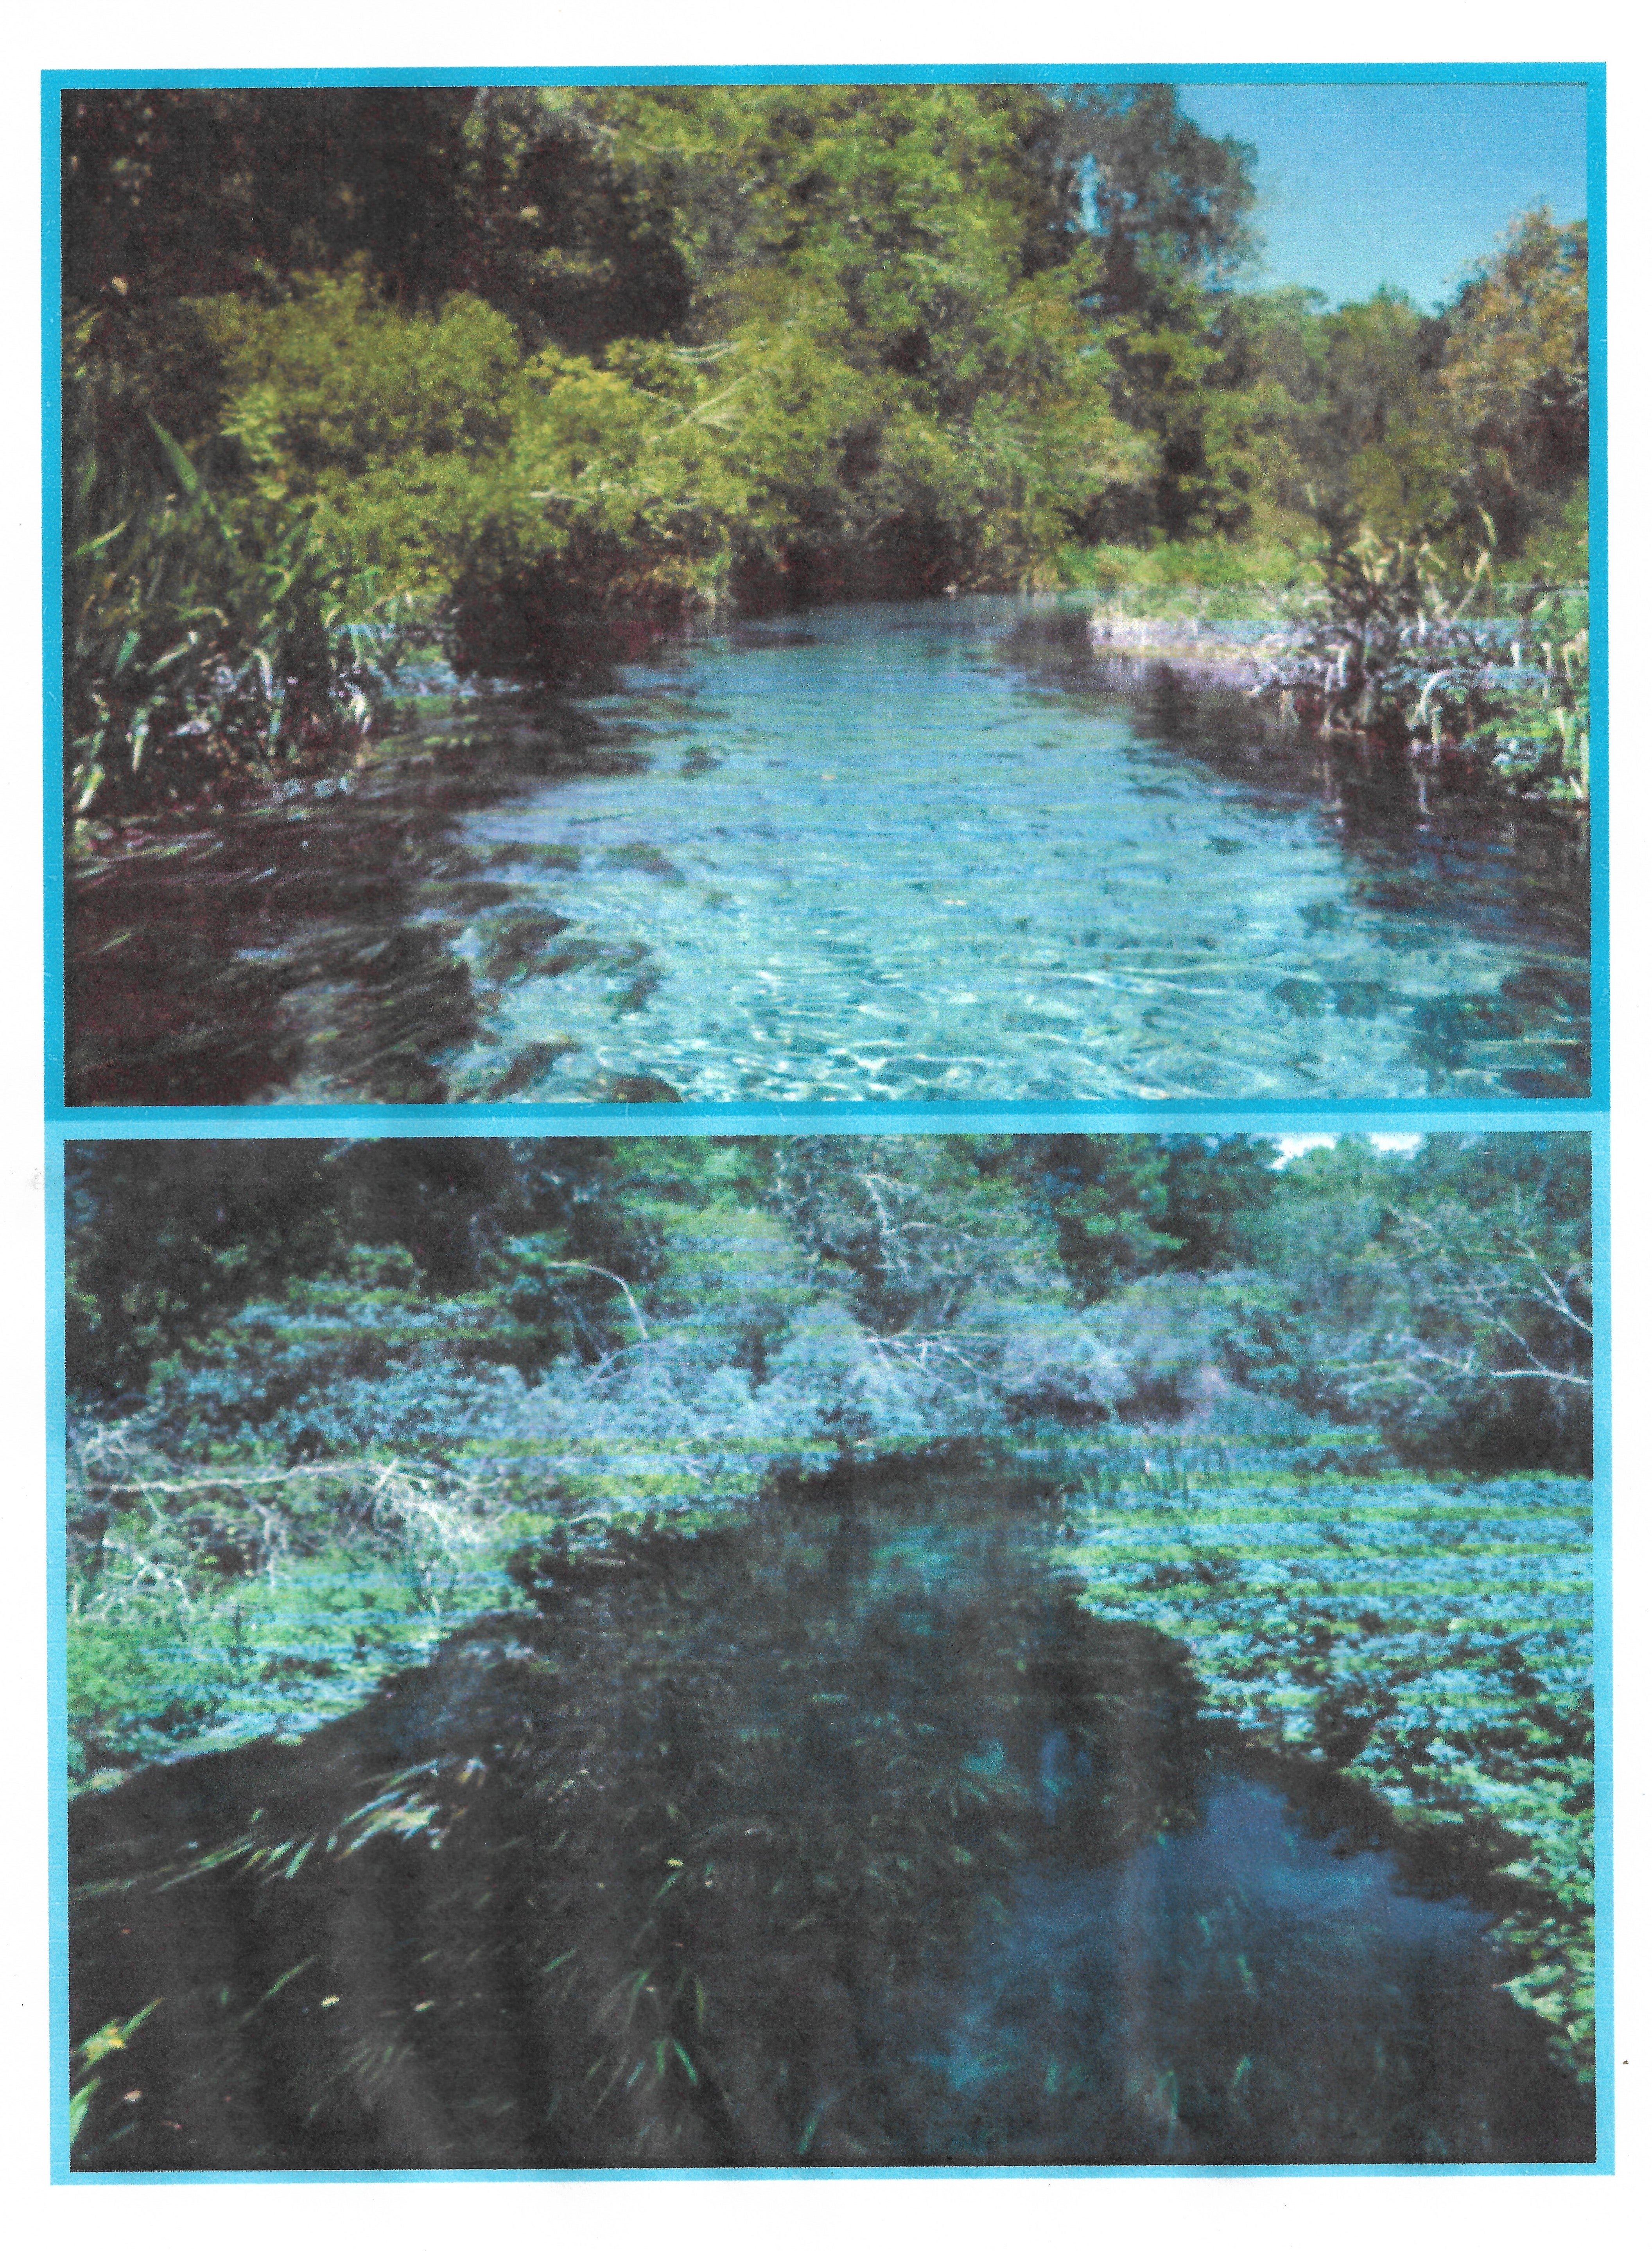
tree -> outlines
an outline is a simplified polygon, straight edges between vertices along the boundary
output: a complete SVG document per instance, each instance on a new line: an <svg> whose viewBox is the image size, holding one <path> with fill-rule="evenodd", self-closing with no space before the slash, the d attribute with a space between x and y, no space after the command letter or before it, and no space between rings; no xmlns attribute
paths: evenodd
<svg viewBox="0 0 1652 2251"><path fill-rule="evenodd" d="M1239 433L1221 377L1220 318L1230 291L1257 246L1248 220L1255 202L1253 147L1231 138L1213 139L1183 114L1172 86L1064 87L1055 142L1054 185L1069 198L1069 230L1091 246L1092 257L1074 261L1085 278L1088 303L1115 365L1113 403L1131 426L1152 438L1157 457L1153 474L1102 496L1085 528L1089 537L1241 530L1248 512L1244 485L1235 473Z"/></svg>
<svg viewBox="0 0 1652 2251"><path fill-rule="evenodd" d="M1473 451L1472 500L1491 516L1503 546L1516 550L1585 478L1588 465L1587 232L1585 221L1559 227L1541 205L1513 222L1499 254L1483 263L1463 286L1453 308L1440 382Z"/></svg>
<svg viewBox="0 0 1652 2251"><path fill-rule="evenodd" d="M1173 86L1140 85L1064 87L1058 146L1085 225L1101 242L1100 308L1105 315L1154 316L1179 311L1185 285L1214 292L1230 287L1257 247L1248 220L1255 205L1255 147L1230 137L1213 139L1183 114Z"/></svg>
<svg viewBox="0 0 1652 2251"><path fill-rule="evenodd" d="M1053 1222L1061 1262L1081 1304L1094 1304L1134 1277L1159 1270L1178 1249L1170 1223L1165 1146L1157 1135L1072 1135L1018 1137L1013 1145L1014 1168L1033 1202Z"/></svg>
<svg viewBox="0 0 1652 2251"><path fill-rule="evenodd" d="M777 1208L811 1261L819 1287L843 1298L861 1326L881 1336L937 1332L957 1325L967 1311L994 1316L1013 1301L1064 1296L1064 1283L1047 1230L1027 1204L1002 1146L969 1137L795 1139L777 1150L774 1194Z"/></svg>
<svg viewBox="0 0 1652 2251"><path fill-rule="evenodd" d="M1480 1466L1587 1466L1593 1441L1589 1155L1586 1136L1556 1135L1433 1136L1411 1160L1367 1160L1345 1144L1288 1168L1276 1221L1261 1239L1270 1266L1289 1284L1312 1323L1322 1396L1347 1416L1378 1420L1411 1455Z"/></svg>
<svg viewBox="0 0 1652 2251"><path fill-rule="evenodd" d="M1277 1150L1271 1140L1260 1137L1173 1136L1166 1139L1165 1230L1178 1246L1175 1263L1185 1268L1206 1271L1242 1263L1245 1221L1270 1204L1277 1187Z"/></svg>

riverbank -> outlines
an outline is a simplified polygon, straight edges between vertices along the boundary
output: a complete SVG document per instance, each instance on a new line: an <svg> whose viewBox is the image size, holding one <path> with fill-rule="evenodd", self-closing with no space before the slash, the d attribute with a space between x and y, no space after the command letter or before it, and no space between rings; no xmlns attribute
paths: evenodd
<svg viewBox="0 0 1652 2251"><path fill-rule="evenodd" d="M67 1082L74 1102L1109 1099L1565 1096L1588 1086L1587 884L1574 822L1487 792L1454 762L1337 755L1260 703L1132 659L1111 677L1088 640L1088 604L964 598L952 602L847 606L661 644L597 693L426 697L413 731L331 781L283 785L233 814L102 835L70 870Z"/></svg>
<svg viewBox="0 0 1652 2251"><path fill-rule="evenodd" d="M1314 1783L1372 1793L1406 1850L1493 1908L1514 1998L1545 2023L1556 2059L1586 2085L1593 2071L1591 1497L1586 1480L1547 1475L1472 1479L1407 1473L1357 1431L1266 1442L1145 1427L1037 1446L1007 1463L1033 1511L1062 1494L1048 1562L1099 1619L1150 1629L1189 1652L1199 1726ZM547 1465L528 1451L504 1484L496 1472L379 1461L186 1469L121 1453L117 1436L79 1497L82 1520L112 1527L79 1558L70 1636L71 1731L77 1777L97 1792L154 1761L269 1739L294 1742L358 1708L401 1668L442 1663L442 1645L467 1623L533 1597L536 1554L561 1556L549 1577L625 1547L639 1520L636 1500L584 1502L573 1516L532 1501ZM674 1537L722 1532L757 1520L755 1499L669 1510ZM891 1457L857 1472L870 1482L955 1476L966 1456ZM667 1493L681 1487L681 1469L657 1480Z"/></svg>
<svg viewBox="0 0 1652 2251"><path fill-rule="evenodd" d="M343 1714L302 1734L159 1766L75 1804L76 1972L85 2162L93 2167L776 2163L1449 2161L1586 2155L1586 2111L1562 2081L1544 2102L1542 2048L1487 1983L1476 1915L1445 1896L1496 1888L1460 1849L1430 1907L1377 1856L1363 1790L1279 1796L1284 1767L1244 1782L1199 1696L1208 1652L1076 1592L1097 1558L1070 1538L1085 1505L1057 1495L1083 1462L1090 1505L1117 1510L1133 1476L1187 1483L1184 1437L1151 1430L991 1461L964 1447L857 1459L768 1482L760 1508L664 1520L635 1506L542 1522L504 1558L514 1593ZM1090 1957L1060 1937L1061 1900L1078 1887L1096 1918ZM1096 2038L1147 1979L1155 2002L1130 2040ZM1298 1670L1289 1627L1255 1655L1275 1683ZM1344 2018L1322 2066L1317 2024L1333 1990ZM1165 1920L1142 1919L1136 1888L1164 1877ZM1439 2008L1415 2018L1403 1998L1420 1971ZM1275 1452L1275 1474L1308 1469L1301 1446ZM1157 1541L1159 1580L1175 1577L1172 1548Z"/></svg>
<svg viewBox="0 0 1652 2251"><path fill-rule="evenodd" d="M1399 750L1437 774L1443 759L1465 783L1495 799L1552 807L1586 827L1589 800L1587 589L1510 590L1531 614L1465 619L1450 611L1396 630L1404 647L1373 661L1370 693L1362 703L1347 696L1349 649L1372 647L1371 624L1328 603L1317 571L1280 583L1169 581L1068 583L1046 598L1075 618L1088 612L1088 643L1098 664L1170 665L1192 685L1245 689L1330 755ZM208 820L278 794L347 783L349 773L391 760L432 710L449 704L612 693L620 668L715 635L810 630L810 619L838 605L743 606L726 596L661 613L591 613L569 645L542 650L539 676L524 648L511 679L456 672L432 613L400 615L395 627L352 626L325 704L282 732L280 696L252 722L190 710L169 750L131 746L130 771L118 790L70 789L66 844L73 857L117 848L125 833L190 816Z"/></svg>
<svg viewBox="0 0 1652 2251"><path fill-rule="evenodd" d="M1151 1434L1068 1496L1062 1546L1096 1614L1150 1624L1188 1645L1207 1718L1244 1745L1365 1785L1389 1811L1398 1832L1501 1891L1499 1937L1510 1951L1510 1991L1551 2026L1554 2054L1586 2081L1593 2074L1593 1746L1591 1693L1592 1500L1586 1482L1546 1475L1490 1479L1413 1476L1338 1447L1327 1451L1325 1470L1168 1432Z"/></svg>
<svg viewBox="0 0 1652 2251"><path fill-rule="evenodd" d="M1260 619L1213 617L1202 602L1161 613L1117 595L1091 613L1087 636L1098 664L1169 665L1192 686L1244 689L1284 727L1340 765L1386 756L1410 765L1422 812L1443 779L1496 801L1551 808L1586 839L1590 798L1587 590L1572 590L1575 599L1560 623L1547 627L1520 620L1465 621L1454 618L1400 629L1399 645L1350 679L1349 654L1371 648L1368 627L1282 594L1261 599Z"/></svg>

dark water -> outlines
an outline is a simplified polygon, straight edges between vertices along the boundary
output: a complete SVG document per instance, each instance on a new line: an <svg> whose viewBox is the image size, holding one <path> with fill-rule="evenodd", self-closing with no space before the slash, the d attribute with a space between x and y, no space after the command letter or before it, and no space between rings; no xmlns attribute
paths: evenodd
<svg viewBox="0 0 1652 2251"><path fill-rule="evenodd" d="M1394 1856L1362 1835L1357 1815L1340 1827L1272 1784L1216 1769L1199 1797L1197 1823L1099 1868L1053 1859L1019 1877L1004 1916L985 1925L919 2057L928 2102L912 2130L934 2159L1079 2164L1571 2160L1593 2154L1586 2102L1547 2064L1532 2024L1496 1984L1498 1964L1484 1941L1492 1917L1456 1895L1426 1896Z"/></svg>
<svg viewBox="0 0 1652 2251"><path fill-rule="evenodd" d="M750 1526L694 1538L646 1529L583 1553L551 1539L524 1548L514 1573L536 1609L480 1621L349 1716L306 1738L182 1760L73 1805L71 1998L76 2042L157 2005L97 2073L77 2162L111 2171L619 2166L1470 2163L1589 2158L1589 2103L1547 2060L1543 2028L1498 1989L1508 1971L1449 1871L1401 1865L1369 1799L1238 1770L1198 1722L1199 1691L1179 1646L1146 1628L1092 1618L1046 1561L1053 1518L1037 1495L898 1468L815 1480Z"/></svg>
<svg viewBox="0 0 1652 2251"><path fill-rule="evenodd" d="M1587 900L1577 840L1543 808L1497 805L1408 766L1322 752L1239 694L1094 658L1070 605L987 601L844 607L677 645L579 702L476 697L424 721L402 760L191 828L154 831L71 885L69 1084L79 1101L1107 1098L1579 1094L1587 1091Z"/></svg>

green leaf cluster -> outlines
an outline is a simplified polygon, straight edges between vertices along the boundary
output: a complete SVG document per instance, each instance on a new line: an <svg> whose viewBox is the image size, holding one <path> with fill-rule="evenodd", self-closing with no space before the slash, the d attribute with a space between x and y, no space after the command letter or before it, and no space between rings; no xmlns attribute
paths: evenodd
<svg viewBox="0 0 1652 2251"><path fill-rule="evenodd" d="M1587 416L1586 232L1532 211L1435 317L1392 291L1335 309L1309 291L1249 292L1253 152L1192 127L1167 87L830 87L82 92L66 111L66 270L71 371L94 402L72 435L71 768L87 807L208 787L215 774L357 740L376 600L411 602L468 668L532 676L576 670L604 627L673 618L728 599L751 604L1154 576L1169 553L1213 587L1233 579L1214 550L1246 541L1290 580L1329 558L1333 610L1358 543L1469 561L1490 530L1503 578L1523 562L1552 585L1579 575ZM1575 769L1583 728L1566 703L1561 755Z"/></svg>

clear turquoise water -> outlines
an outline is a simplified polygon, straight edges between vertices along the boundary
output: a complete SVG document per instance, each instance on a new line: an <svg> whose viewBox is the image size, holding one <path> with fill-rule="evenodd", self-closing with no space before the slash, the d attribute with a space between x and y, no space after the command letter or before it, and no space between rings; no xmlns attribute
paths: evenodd
<svg viewBox="0 0 1652 2251"><path fill-rule="evenodd" d="M989 599L909 606L851 606L671 646L586 698L429 697L398 754L367 772L138 840L71 885L68 1028L70 1098L82 1102L1106 1098L1582 1095L1588 1089L1586 875L1576 838L1543 807L1510 807L1434 774L1322 748L1239 693L1092 656L1082 605Z"/></svg>
<svg viewBox="0 0 1652 2251"><path fill-rule="evenodd" d="M515 984L459 1071L480 1076L499 1052L572 1040L532 1093L559 1092L588 1071L657 1077L689 1098L930 1098L1427 1094L1447 1087L1507 1092L1509 1071L1573 1076L1583 980L1556 900L1501 835L1464 836L1403 798L1386 820L1331 803L1269 744L1261 713L1232 696L1164 715L1068 664L1053 681L1004 649L1001 635L1033 606L974 603L828 611L797 628L708 641L586 708L651 752L646 771L561 783L473 820L469 832L499 865L515 845L577 859L552 887L568 935L601 950L588 967ZM1201 755L1213 718L1239 770Z"/></svg>

